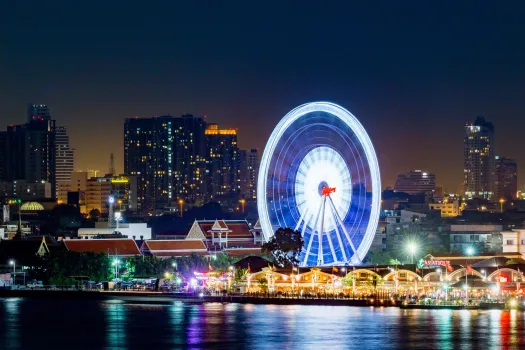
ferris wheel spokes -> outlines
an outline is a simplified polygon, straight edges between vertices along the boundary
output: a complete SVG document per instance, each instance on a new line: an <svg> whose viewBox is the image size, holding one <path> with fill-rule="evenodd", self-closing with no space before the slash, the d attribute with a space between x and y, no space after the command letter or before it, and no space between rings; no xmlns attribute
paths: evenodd
<svg viewBox="0 0 525 350"><path fill-rule="evenodd" d="M343 256L343 261L348 261L347 257L346 252L343 245L340 232L333 212L332 210L330 218L335 229L337 240L342 252Z"/></svg>
<svg viewBox="0 0 525 350"><path fill-rule="evenodd" d="M312 232L311 232L309 241L303 263L303 266L307 266L307 263L311 248L313 241L313 237L315 234L315 228L317 224L322 207L322 202L321 200L319 207L316 218L312 227ZM305 227L303 228L303 232L307 225L307 224L310 220L306 221L305 222Z"/></svg>
<svg viewBox="0 0 525 350"><path fill-rule="evenodd" d="M331 198L329 198L330 204L332 208L332 211L339 223L350 245L350 246L354 253L354 255L357 259L360 264L362 261L358 254L358 253L352 241L348 232L345 227L343 222L339 215Z"/></svg>

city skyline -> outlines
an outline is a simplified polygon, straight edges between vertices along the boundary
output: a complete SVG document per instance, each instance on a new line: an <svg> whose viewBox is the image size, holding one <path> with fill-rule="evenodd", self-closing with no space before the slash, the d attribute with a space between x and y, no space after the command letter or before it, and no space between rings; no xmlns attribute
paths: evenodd
<svg viewBox="0 0 525 350"><path fill-rule="evenodd" d="M27 12L15 5L9 5L6 18L0 25L8 37L0 46L8 54L1 60L0 105L0 126L24 123L26 103L47 103L55 120L68 129L72 148L76 149L77 169L96 168L106 172L110 152L115 154L118 173L123 171L123 121L127 117L191 113L203 116L225 128L238 128L240 149L258 148L261 153L273 127L291 108L310 101L329 100L343 105L359 118L369 134L377 151L383 185L394 185L397 174L413 169L425 169L436 174L438 185L449 191L460 191L463 178L463 125L481 115L493 122L497 130L495 141L495 154L515 159L522 174L525 160L519 151L525 144L519 132L525 125L522 116L525 111L522 62L525 57L525 49L514 44L521 41L519 12L479 5L474 12L467 4L458 4L453 14L447 6L429 8L397 4L378 9L365 4L328 6L324 8L316 3L302 3L301 7L284 4L254 12L239 4L211 4L209 11L201 11L196 4L167 4L162 8L126 7L127 17L145 10L151 18L135 23L126 19L119 5L107 5L102 12L96 4L91 4L80 14L67 17L68 7L35 3L33 11ZM47 18L50 25L42 26L35 16ZM47 51L53 54L36 57L32 53ZM322 25L302 26L316 20ZM524 180L519 179L518 188L523 189Z"/></svg>

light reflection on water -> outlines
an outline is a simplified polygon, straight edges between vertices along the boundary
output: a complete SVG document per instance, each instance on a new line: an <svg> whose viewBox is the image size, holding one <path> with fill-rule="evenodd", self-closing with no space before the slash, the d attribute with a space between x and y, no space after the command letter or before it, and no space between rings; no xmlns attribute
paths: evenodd
<svg viewBox="0 0 525 350"><path fill-rule="evenodd" d="M524 313L516 311L500 311L402 310L395 308L378 308L218 304L193 305L176 302L160 305L114 301L71 301L16 299L0 299L0 349L154 349L206 348L221 349L312 349L331 350L343 348L382 349L480 349L521 348L525 347Z"/></svg>

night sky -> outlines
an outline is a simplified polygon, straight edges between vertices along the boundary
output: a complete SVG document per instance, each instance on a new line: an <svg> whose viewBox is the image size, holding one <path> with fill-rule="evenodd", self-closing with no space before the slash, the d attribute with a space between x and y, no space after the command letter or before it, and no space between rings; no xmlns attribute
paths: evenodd
<svg viewBox="0 0 525 350"><path fill-rule="evenodd" d="M110 152L115 152L118 171L123 169L123 120L127 117L190 113L207 116L207 120L239 129L241 147L262 149L272 129L281 117L297 105L314 100L329 100L340 104L357 116L370 134L379 158L384 185L392 185L398 172L419 168L436 173L440 184L451 192L461 188L463 160L463 125L481 114L496 125L496 154L517 158L520 168L519 187L523 188L525 176L525 43L525 5L487 1L465 2L440 2L437 8L424 1L340 1L257 2L253 1L40 1L4 1L0 9L0 126L24 122L27 102L48 104L57 123L68 127L77 159L77 168L96 168L107 172Z"/></svg>

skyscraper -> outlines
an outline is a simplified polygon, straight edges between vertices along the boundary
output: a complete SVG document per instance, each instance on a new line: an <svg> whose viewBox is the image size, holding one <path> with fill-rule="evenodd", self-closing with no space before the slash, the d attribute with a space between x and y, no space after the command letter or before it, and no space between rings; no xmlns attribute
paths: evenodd
<svg viewBox="0 0 525 350"><path fill-rule="evenodd" d="M496 199L498 200L502 199L507 200L511 200L516 199L517 193L517 165L516 161L505 157L495 156L495 187Z"/></svg>
<svg viewBox="0 0 525 350"><path fill-rule="evenodd" d="M74 170L74 151L70 146L69 137L67 133L67 128L64 126L56 126L55 130L56 146L56 179L57 199L60 201L67 202L67 194L71 180L71 175Z"/></svg>
<svg viewBox="0 0 525 350"><path fill-rule="evenodd" d="M494 127L492 123L488 122L482 117L477 117L474 123L470 123L465 126L464 143L464 190L466 198L479 198L492 199L494 195L494 181L495 165L494 142Z"/></svg>
<svg viewBox="0 0 525 350"><path fill-rule="evenodd" d="M174 196L173 167L173 117L168 116L149 118L126 118L124 126L124 162L125 174L136 175L137 181L137 211L145 216L170 204L171 200Z"/></svg>
<svg viewBox="0 0 525 350"><path fill-rule="evenodd" d="M175 188L174 195L180 199L200 205L206 200L206 144L205 136L206 124L203 118L187 114L173 119L174 126L173 131L173 162L174 186Z"/></svg>
<svg viewBox="0 0 525 350"><path fill-rule="evenodd" d="M240 163L241 185L241 191L244 197L248 200L252 200L256 199L257 181L258 172L259 166L259 155L257 149L252 149L250 150L241 150L239 154Z"/></svg>
<svg viewBox="0 0 525 350"><path fill-rule="evenodd" d="M240 191L240 187L239 150L237 144L237 131L233 129L219 129L218 124L209 124L206 129L205 133L206 137L207 165L206 174L207 172L207 192L211 199L224 196L231 197L237 196Z"/></svg>
<svg viewBox="0 0 525 350"><path fill-rule="evenodd" d="M8 126L7 131L1 133L0 141L1 181L7 181L24 180L28 182L45 181L51 184L52 192L52 196L56 197L56 153L55 130L55 121L51 119L47 105L37 105L29 104L27 114L28 123L21 125L12 125Z"/></svg>
<svg viewBox="0 0 525 350"><path fill-rule="evenodd" d="M396 183L394 188L396 192L403 192L409 194L429 193L433 193L436 187L436 179L435 174L424 172L420 170L414 170L406 173L398 174Z"/></svg>

